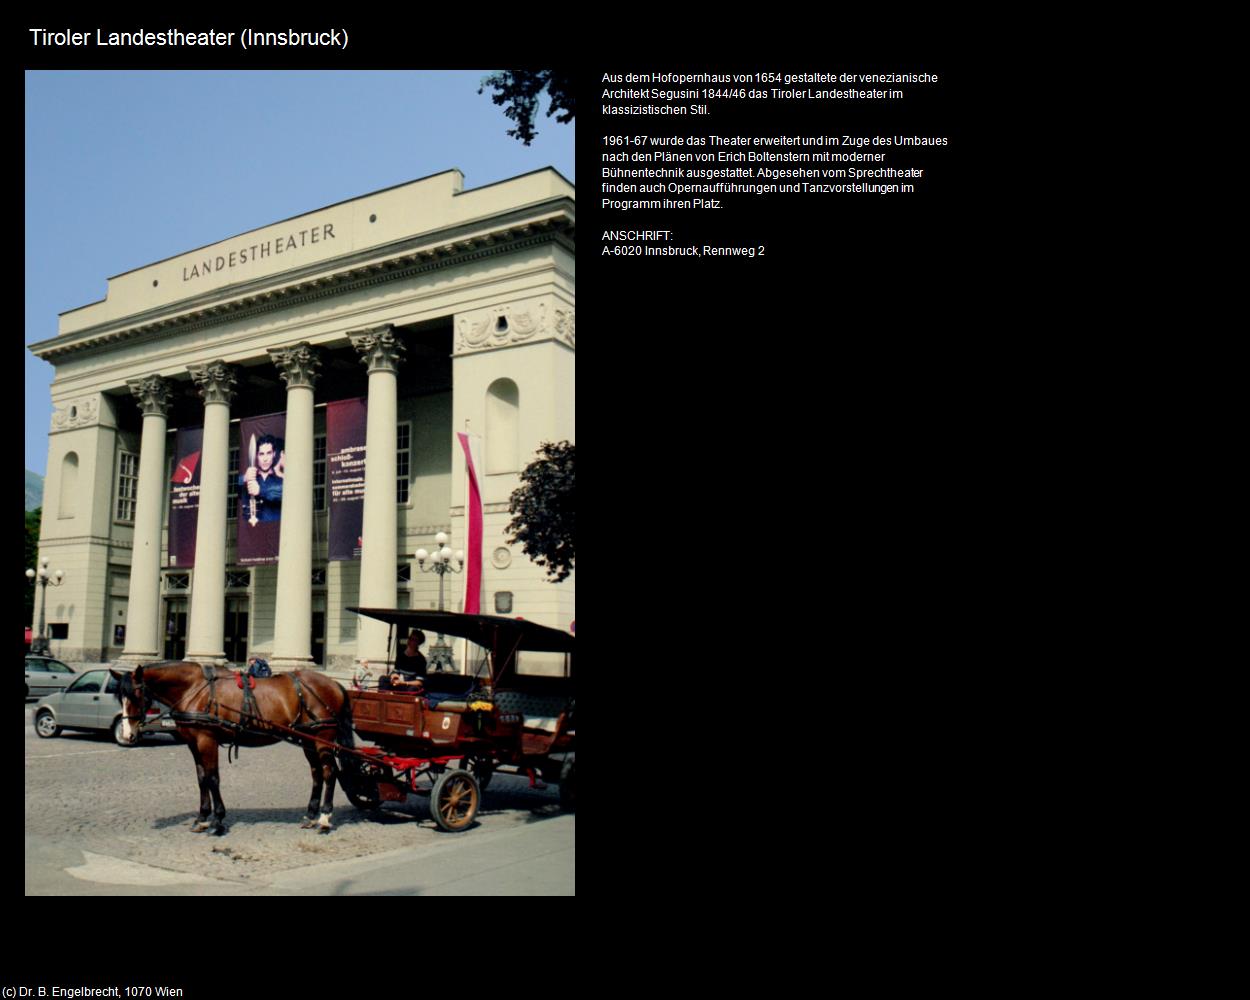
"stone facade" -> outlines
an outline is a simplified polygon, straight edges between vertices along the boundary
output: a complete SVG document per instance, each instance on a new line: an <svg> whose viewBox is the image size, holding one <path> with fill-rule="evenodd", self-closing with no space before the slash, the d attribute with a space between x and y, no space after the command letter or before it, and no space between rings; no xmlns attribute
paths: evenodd
<svg viewBox="0 0 1250 1000"><path fill-rule="evenodd" d="M437 607L438 578L420 571L412 554L445 530L453 550L465 548L465 460L454 433L469 430L490 465L479 470L485 508L482 606L566 630L574 617L574 577L556 586L505 537L507 499L543 442L574 439L575 196L573 186L549 168L472 191L454 170L331 206L112 278L105 300L62 314L58 336L29 348L56 367L40 554L65 573L64 584L48 590L47 621L68 626L68 639L52 641L53 655L74 661L143 660L195 653L221 659L227 645L295 664L310 658L341 675L359 658L385 658L385 639L346 608L377 594L396 607ZM287 412L290 451L301 469L285 485L300 499L283 518L282 554L277 565L239 567L236 523L225 500L236 470L228 461L241 417ZM328 512L313 505L309 461L316 437L324 434L327 401L368 397L372 447L366 454L364 554L358 562L327 562ZM176 430L205 427L196 566L192 572L168 565L168 489ZM461 575L445 579L444 607L461 610Z"/></svg>

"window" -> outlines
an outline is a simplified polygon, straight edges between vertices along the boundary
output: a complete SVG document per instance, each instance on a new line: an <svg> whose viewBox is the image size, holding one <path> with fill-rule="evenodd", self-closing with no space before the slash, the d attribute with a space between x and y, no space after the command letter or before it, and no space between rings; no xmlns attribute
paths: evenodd
<svg viewBox="0 0 1250 1000"><path fill-rule="evenodd" d="M138 455L121 451L118 474L116 520L134 523L138 475Z"/></svg>
<svg viewBox="0 0 1250 1000"><path fill-rule="evenodd" d="M411 424L399 424L397 430L397 504L407 504L409 500L409 491Z"/></svg>
<svg viewBox="0 0 1250 1000"><path fill-rule="evenodd" d="M66 689L67 693L94 693L101 691L101 683L106 675L105 671L92 671L83 675Z"/></svg>
<svg viewBox="0 0 1250 1000"><path fill-rule="evenodd" d="M397 583L407 585L411 582L411 563L405 563L398 566L397 577Z"/></svg>
<svg viewBox="0 0 1250 1000"><path fill-rule="evenodd" d="M245 589L249 586L250 578L250 570L239 571L227 570L226 575L226 589Z"/></svg>
<svg viewBox="0 0 1250 1000"><path fill-rule="evenodd" d="M227 479L228 484L227 505L227 519L237 519L239 507L239 490L238 475L240 448L234 447L229 450L229 463Z"/></svg>
<svg viewBox="0 0 1250 1000"><path fill-rule="evenodd" d="M166 588L167 591L186 591L190 589L190 573L170 573L165 576Z"/></svg>
<svg viewBox="0 0 1250 1000"><path fill-rule="evenodd" d="M314 439L313 478L314 511L324 511L326 507L326 435L317 435Z"/></svg>

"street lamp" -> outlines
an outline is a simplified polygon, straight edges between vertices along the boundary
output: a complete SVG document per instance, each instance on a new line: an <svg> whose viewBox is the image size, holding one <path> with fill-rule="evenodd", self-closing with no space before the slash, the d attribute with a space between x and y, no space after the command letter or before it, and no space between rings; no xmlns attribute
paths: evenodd
<svg viewBox="0 0 1250 1000"><path fill-rule="evenodd" d="M415 555L421 572L435 572L439 577L439 612L444 611L444 576L450 572L462 572L464 560L462 549L454 552L447 546L448 534L440 532L434 537L439 549L432 554L421 548L416 551ZM444 641L444 636L440 631L437 641L430 646L430 665L433 669L455 671L455 666L451 645ZM432 565L428 568L424 565L428 559ZM453 558L458 565L453 568L451 564Z"/></svg>
<svg viewBox="0 0 1250 1000"><path fill-rule="evenodd" d="M42 558L37 574L34 569L26 569L26 576L28 580L33 581L37 579L42 591L39 626L37 636L33 642L31 651L33 654L46 655L49 648L49 641L45 634L46 612L46 589L50 582L55 586L59 586L63 583L64 572L58 569L54 573L50 573L48 569L49 559Z"/></svg>

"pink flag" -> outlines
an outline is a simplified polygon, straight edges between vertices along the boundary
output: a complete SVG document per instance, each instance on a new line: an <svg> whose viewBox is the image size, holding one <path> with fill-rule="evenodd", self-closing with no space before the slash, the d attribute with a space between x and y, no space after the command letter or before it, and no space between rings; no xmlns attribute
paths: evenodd
<svg viewBox="0 0 1250 1000"><path fill-rule="evenodd" d="M469 614L480 614L480 600L482 572L483 507L477 471L469 434L462 432L457 434L465 454L467 478L466 509L467 539L466 561L464 574L465 586L463 612Z"/></svg>

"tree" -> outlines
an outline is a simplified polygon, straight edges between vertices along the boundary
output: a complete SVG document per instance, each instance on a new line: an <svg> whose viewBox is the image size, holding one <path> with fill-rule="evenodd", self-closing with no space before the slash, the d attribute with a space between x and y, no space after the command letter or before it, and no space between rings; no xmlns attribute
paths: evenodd
<svg viewBox="0 0 1250 1000"><path fill-rule="evenodd" d="M551 581L557 583L565 579L575 567L575 446L565 441L557 444L545 443L539 449L540 458L529 464L521 474L522 486L511 494L509 510L513 516L507 527L511 542L522 544L524 553L540 566L545 566Z"/></svg>
<svg viewBox="0 0 1250 1000"><path fill-rule="evenodd" d="M41 508L25 512L25 541L26 569L37 569L38 548L40 532ZM25 622L29 624L32 620L36 584L28 581L25 594Z"/></svg>
<svg viewBox="0 0 1250 1000"><path fill-rule="evenodd" d="M517 123L517 128L508 130L507 135L520 139L528 147L537 134L534 124L540 94L546 89L551 101L546 118L560 111L556 120L560 123L568 123L574 119L576 98L571 74L552 70L534 71L512 70L499 72L484 78L478 93L483 94L488 86L493 89L492 101L497 105L507 105L506 116Z"/></svg>

